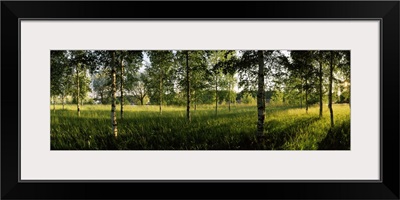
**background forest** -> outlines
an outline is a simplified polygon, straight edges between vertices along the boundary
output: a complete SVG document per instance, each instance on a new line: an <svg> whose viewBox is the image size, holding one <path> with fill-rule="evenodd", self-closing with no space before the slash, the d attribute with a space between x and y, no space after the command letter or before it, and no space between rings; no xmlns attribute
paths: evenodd
<svg viewBox="0 0 400 200"><path fill-rule="evenodd" d="M110 51L100 50L55 51L51 50L50 102L51 116L51 150L246 150L350 150L350 51L334 51L232 50L162 50L144 51L114 50Z"/></svg>

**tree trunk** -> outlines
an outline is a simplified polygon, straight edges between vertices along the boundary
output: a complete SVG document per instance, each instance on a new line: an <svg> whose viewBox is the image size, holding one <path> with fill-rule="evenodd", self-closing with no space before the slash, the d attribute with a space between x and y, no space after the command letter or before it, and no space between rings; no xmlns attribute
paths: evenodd
<svg viewBox="0 0 400 200"><path fill-rule="evenodd" d="M186 51L186 79L187 95L187 119L190 123L191 120L190 111L190 70L188 62L189 58L188 51Z"/></svg>
<svg viewBox="0 0 400 200"><path fill-rule="evenodd" d="M349 108L351 108L351 84L349 87ZM350 83L350 82L349 81L349 83Z"/></svg>
<svg viewBox="0 0 400 200"><path fill-rule="evenodd" d="M216 103L215 111L215 115L217 115L218 103L218 92L217 88L218 84L218 78L217 74L215 75L216 77L215 92L216 97L215 98L215 105Z"/></svg>
<svg viewBox="0 0 400 200"><path fill-rule="evenodd" d="M141 105L143 105L144 97L141 97L140 99Z"/></svg>
<svg viewBox="0 0 400 200"><path fill-rule="evenodd" d="M196 112L197 108L197 100L196 91L194 91L194 109Z"/></svg>
<svg viewBox="0 0 400 200"><path fill-rule="evenodd" d="M101 104L104 104L103 93L104 92L100 92Z"/></svg>
<svg viewBox="0 0 400 200"><path fill-rule="evenodd" d="M308 85L307 87L308 82L306 78L305 83L306 83L305 86L306 87L305 92L305 99L306 113L308 113Z"/></svg>
<svg viewBox="0 0 400 200"><path fill-rule="evenodd" d="M112 88L112 97L111 114L112 132L115 138L117 138L118 134L117 126L116 107L116 78L115 59L115 53L113 50L112 55L112 62L111 66L112 68L111 72Z"/></svg>
<svg viewBox="0 0 400 200"><path fill-rule="evenodd" d="M228 89L229 87L228 94L228 100L229 98L228 102L229 112L231 111L231 84L229 79L229 84Z"/></svg>
<svg viewBox="0 0 400 200"><path fill-rule="evenodd" d="M265 113L265 109L264 80L264 60L263 51L259 50L257 51L258 57L258 63L259 67L258 74L258 86L257 99L258 115L257 132L257 136L259 137L264 135L264 127Z"/></svg>
<svg viewBox="0 0 400 200"><path fill-rule="evenodd" d="M302 93L300 96L300 107L302 110Z"/></svg>
<svg viewBox="0 0 400 200"><path fill-rule="evenodd" d="M62 98L62 107L64 111L65 107L64 109L65 101L64 103L65 100L65 95L63 91Z"/></svg>
<svg viewBox="0 0 400 200"><path fill-rule="evenodd" d="M77 94L76 96L77 100L76 98L77 102L77 112L79 118L80 115L80 111L79 98L80 94L79 79L79 65L78 67L79 63L76 67L76 71L77 85Z"/></svg>
<svg viewBox="0 0 400 200"><path fill-rule="evenodd" d="M163 72L161 69L160 87L159 98L160 101L159 106L160 115L161 113L162 115L162 96L163 90L162 92L163 88L162 89L163 84L162 86L163 80L162 82L163 76Z"/></svg>
<svg viewBox="0 0 400 200"><path fill-rule="evenodd" d="M301 84L300 97L300 107L302 110L302 103L303 95L302 97L303 93L303 83L301 78Z"/></svg>
<svg viewBox="0 0 400 200"><path fill-rule="evenodd" d="M331 50L330 55L330 69L329 86L329 101L328 106L330 111L330 115L331 127L331 129L334 125L333 110L332 105L332 90L333 74L333 53Z"/></svg>
<svg viewBox="0 0 400 200"><path fill-rule="evenodd" d="M120 113L121 121L124 117L124 96L123 87L124 81L123 83L124 70L123 61L121 58L121 75L120 79L121 83L120 86L121 96L120 109Z"/></svg>
<svg viewBox="0 0 400 200"><path fill-rule="evenodd" d="M54 96L52 96L53 102L53 110L55 113L55 100Z"/></svg>
<svg viewBox="0 0 400 200"><path fill-rule="evenodd" d="M319 102L320 106L319 111L319 117L321 118L323 115L323 102L322 97L323 99L322 84L322 80L323 82L322 78L323 74L322 69L322 64L323 63L319 62Z"/></svg>

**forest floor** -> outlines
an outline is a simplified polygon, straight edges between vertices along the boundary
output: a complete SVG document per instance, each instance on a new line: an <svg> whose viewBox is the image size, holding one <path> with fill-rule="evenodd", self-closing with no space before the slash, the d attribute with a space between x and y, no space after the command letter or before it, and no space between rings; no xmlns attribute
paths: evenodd
<svg viewBox="0 0 400 200"><path fill-rule="evenodd" d="M186 116L186 107L164 106L160 116L159 107L154 105L140 106L124 105L124 120L120 119L120 108L117 104L118 136L116 140L111 133L110 105L84 105L81 109L80 117L77 116L76 105L66 105L64 110L61 105L56 105L55 111L51 108L51 150L58 150L350 150L350 109L348 104L333 104L335 126L330 130L330 113L326 104L323 109L323 117L319 119L319 105L311 106L308 111L295 107L266 105L265 136L262 140L255 138L257 126L257 107L253 105L232 105L230 112L227 105L219 106L217 116L215 112L215 105L199 105L195 111L191 106L192 121L188 123Z"/></svg>

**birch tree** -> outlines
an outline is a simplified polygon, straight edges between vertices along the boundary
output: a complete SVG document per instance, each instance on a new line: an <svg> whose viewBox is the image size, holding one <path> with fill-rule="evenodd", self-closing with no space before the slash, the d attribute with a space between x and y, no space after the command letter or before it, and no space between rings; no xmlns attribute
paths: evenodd
<svg viewBox="0 0 400 200"><path fill-rule="evenodd" d="M117 60L119 68L120 76L120 89L119 87L120 95L120 118L123 119L124 117L124 93L125 87L124 83L126 80L127 74L135 74L138 70L141 65L142 60L143 58L142 51L133 51L121 50L115 52L118 59Z"/></svg>
<svg viewBox="0 0 400 200"><path fill-rule="evenodd" d="M258 115L257 132L257 136L260 137L264 135L264 131L265 111L265 98L264 79L264 53L261 49L257 51L258 69L258 84L257 101Z"/></svg>
<svg viewBox="0 0 400 200"><path fill-rule="evenodd" d="M111 81L112 85L111 87L112 91L111 108L111 116L112 132L115 138L117 138L118 134L117 122L116 109L116 88L117 90L116 81L116 64L115 59L116 61L115 55L115 51L110 51L112 57L111 64Z"/></svg>
<svg viewBox="0 0 400 200"><path fill-rule="evenodd" d="M77 50L79 51L68 51L68 55L67 56L69 61L69 65L73 68L75 75L74 80L75 78L75 84L76 88L75 93L77 108L77 115L80 116L80 112L81 110L80 106L81 88L81 73L85 73L86 76L86 70L90 69L92 72L95 67L95 58L93 54L93 52L89 51L81 50Z"/></svg>
<svg viewBox="0 0 400 200"><path fill-rule="evenodd" d="M53 103L53 110L55 110L55 104L56 96L61 95L62 102L63 108L64 110L64 100L65 96L69 93L69 90L71 86L70 76L71 72L71 68L68 66L67 53L66 51L58 51L52 50L51 53L51 63L50 74L51 72L50 81L50 87L51 95Z"/></svg>
<svg viewBox="0 0 400 200"><path fill-rule="evenodd" d="M166 51L162 50L164 51L148 51L147 53L149 57L151 65L150 66L150 67L146 69L149 71L149 75L152 76L152 80L155 82L158 82L158 91L159 111L161 115L162 113L162 108L164 92L164 84L166 80L168 80L173 64L173 58L174 60L173 52L171 51Z"/></svg>

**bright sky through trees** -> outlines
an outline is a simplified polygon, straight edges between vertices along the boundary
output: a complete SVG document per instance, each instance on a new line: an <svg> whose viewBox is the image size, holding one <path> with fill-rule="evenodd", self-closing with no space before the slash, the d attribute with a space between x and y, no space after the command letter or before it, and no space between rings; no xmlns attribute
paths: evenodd
<svg viewBox="0 0 400 200"><path fill-rule="evenodd" d="M146 63L149 64L150 62L150 61L146 53L144 53L143 60L143 65L140 67L139 72L144 72ZM235 92L239 92L243 90L243 88L239 88L238 84L236 83L239 81L235 81L237 82L235 83L233 88ZM281 50L282 54L283 54L288 57L290 54L290 52L286 50ZM236 51L236 55L240 56L241 55L239 51ZM238 75L236 73L234 76L235 79L238 79Z"/></svg>

